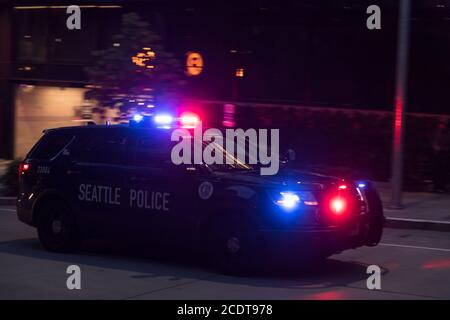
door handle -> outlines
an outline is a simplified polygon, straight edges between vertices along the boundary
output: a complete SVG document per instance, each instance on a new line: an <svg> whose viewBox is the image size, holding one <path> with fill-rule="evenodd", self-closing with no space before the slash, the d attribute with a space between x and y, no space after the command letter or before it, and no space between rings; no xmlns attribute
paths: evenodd
<svg viewBox="0 0 450 320"><path fill-rule="evenodd" d="M134 181L142 181L140 182L144 181L148 181L149 179L137 177L131 177L131 179L129 180Z"/></svg>
<svg viewBox="0 0 450 320"><path fill-rule="evenodd" d="M68 170L67 173L69 175L77 175L81 174L81 171L77 170Z"/></svg>

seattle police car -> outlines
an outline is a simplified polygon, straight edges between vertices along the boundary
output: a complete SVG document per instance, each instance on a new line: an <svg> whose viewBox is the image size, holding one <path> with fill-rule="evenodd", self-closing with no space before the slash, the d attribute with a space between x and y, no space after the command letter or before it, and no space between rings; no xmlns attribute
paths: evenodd
<svg viewBox="0 0 450 320"><path fill-rule="evenodd" d="M253 165L238 166L230 164L214 165L176 165L170 160L171 146L170 130L145 126L121 125L90 125L79 127L67 127L47 130L20 165L19 171L20 187L17 205L18 218L23 222L37 228L40 241L47 250L58 252L69 252L75 250L83 239L108 235L121 239L137 237L158 242L173 240L183 243L190 243L210 254L211 259L221 271L229 273L249 272L259 256L266 259L279 251L286 251L292 255L324 257L352 248L377 245L381 238L384 220L382 205L377 192L370 181L358 182L301 171L291 168L288 163L282 164L277 176L261 176Z"/></svg>

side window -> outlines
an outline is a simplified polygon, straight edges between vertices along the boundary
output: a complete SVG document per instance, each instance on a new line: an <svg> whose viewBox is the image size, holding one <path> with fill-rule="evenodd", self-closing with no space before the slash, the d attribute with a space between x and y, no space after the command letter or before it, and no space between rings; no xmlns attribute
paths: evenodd
<svg viewBox="0 0 450 320"><path fill-rule="evenodd" d="M136 155L136 166L159 168L165 167L165 165L171 161L170 154L171 151L169 141L165 140L165 136L156 136L152 137L139 138L137 142Z"/></svg>
<svg viewBox="0 0 450 320"><path fill-rule="evenodd" d="M125 165L130 163L130 151L131 141L129 136L123 133L111 132L100 132L81 138L74 157L77 161L85 162L100 163L104 164Z"/></svg>
<svg viewBox="0 0 450 320"><path fill-rule="evenodd" d="M57 155L68 143L72 141L73 137L73 134L57 132L49 132L43 136L39 142L34 149L33 149L28 157L32 159L47 160L51 159Z"/></svg>

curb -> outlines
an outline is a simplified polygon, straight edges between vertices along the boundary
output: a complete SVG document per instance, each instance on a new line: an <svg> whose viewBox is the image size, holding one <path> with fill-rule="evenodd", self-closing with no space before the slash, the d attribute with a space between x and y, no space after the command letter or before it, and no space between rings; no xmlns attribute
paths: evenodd
<svg viewBox="0 0 450 320"><path fill-rule="evenodd" d="M400 218L386 217L385 222L386 220L385 226L386 228L409 229L428 230L435 231L450 232L450 222L446 221L425 220L417 219L408 219Z"/></svg>
<svg viewBox="0 0 450 320"><path fill-rule="evenodd" d="M0 205L5 206L15 206L17 198L15 197L0 197Z"/></svg>

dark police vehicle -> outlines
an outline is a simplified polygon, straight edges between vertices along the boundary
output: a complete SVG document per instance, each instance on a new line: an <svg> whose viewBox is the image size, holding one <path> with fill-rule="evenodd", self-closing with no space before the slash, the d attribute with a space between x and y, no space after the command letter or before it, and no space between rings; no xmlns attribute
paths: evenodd
<svg viewBox="0 0 450 320"><path fill-rule="evenodd" d="M20 187L17 205L18 219L37 228L39 239L46 249L57 252L69 252L75 250L83 239L111 235L118 239L137 238L162 243L168 242L190 243L210 254L211 259L220 270L227 273L249 272L258 257L267 261L280 252L287 252L287 255L323 258L346 249L362 246L376 246L380 240L384 221L382 205L377 192L369 181L351 181L292 169L287 162L282 164L278 175L262 177L255 166L230 164L216 165L174 165L170 159L172 145L170 130L128 125L90 125L79 127L68 127L47 130L20 165L19 171Z"/></svg>

